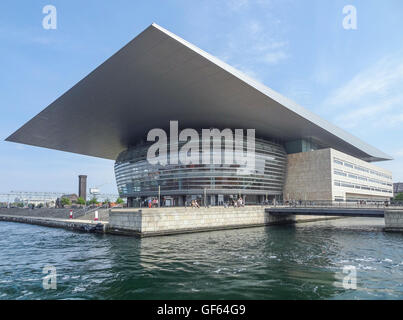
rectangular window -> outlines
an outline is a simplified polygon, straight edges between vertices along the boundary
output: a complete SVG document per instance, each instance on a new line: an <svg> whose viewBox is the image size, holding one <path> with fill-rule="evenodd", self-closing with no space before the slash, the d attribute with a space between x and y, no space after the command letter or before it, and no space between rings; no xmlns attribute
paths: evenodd
<svg viewBox="0 0 403 320"><path fill-rule="evenodd" d="M337 160L339 159L334 158L334 163L339 165L343 165L343 161Z"/></svg>
<svg viewBox="0 0 403 320"><path fill-rule="evenodd" d="M341 176L342 176L346 177L347 175L347 174L343 172L338 170L334 170L334 174Z"/></svg>
<svg viewBox="0 0 403 320"><path fill-rule="evenodd" d="M355 168L354 167L352 164L346 162L344 162L344 166L351 168Z"/></svg>
<svg viewBox="0 0 403 320"><path fill-rule="evenodd" d="M348 183L342 182L341 185L343 187L350 188L354 188L354 185Z"/></svg>

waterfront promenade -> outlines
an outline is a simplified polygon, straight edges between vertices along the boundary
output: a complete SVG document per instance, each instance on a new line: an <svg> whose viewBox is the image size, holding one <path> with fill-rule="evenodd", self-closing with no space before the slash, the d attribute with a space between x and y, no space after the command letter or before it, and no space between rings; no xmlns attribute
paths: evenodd
<svg viewBox="0 0 403 320"><path fill-rule="evenodd" d="M98 222L94 218L95 214L94 210L77 217L73 212L73 219L68 219L70 210L62 209L31 210L27 209L0 209L0 221L6 221L40 225L87 232L107 233L143 237L202 232L219 230L247 228L271 225L291 224L352 217L385 218L385 231L403 231L403 212L401 208L372 206L355 206L349 205L345 207L339 206L315 206L247 206L239 208L228 208L222 207L200 208L169 207L159 208L136 208L98 209L100 213Z"/></svg>

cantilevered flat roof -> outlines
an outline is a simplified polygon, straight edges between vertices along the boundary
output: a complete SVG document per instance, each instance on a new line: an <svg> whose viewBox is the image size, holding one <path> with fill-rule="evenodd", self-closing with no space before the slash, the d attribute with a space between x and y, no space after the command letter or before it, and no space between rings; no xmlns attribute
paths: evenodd
<svg viewBox="0 0 403 320"><path fill-rule="evenodd" d="M120 152L139 141L145 140L149 130L155 128L169 129L169 120L178 120L181 129L188 128L231 128L256 129L256 136L278 139L285 142L305 138L311 139L323 147L330 147L367 161L391 160L390 156L321 118L232 67L159 26L153 23L148 28L9 137L5 140L19 143L109 159L116 159Z"/></svg>

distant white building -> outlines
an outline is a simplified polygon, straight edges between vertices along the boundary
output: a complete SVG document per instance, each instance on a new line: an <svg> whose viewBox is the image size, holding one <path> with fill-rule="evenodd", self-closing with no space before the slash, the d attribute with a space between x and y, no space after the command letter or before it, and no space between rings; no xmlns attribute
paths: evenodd
<svg viewBox="0 0 403 320"><path fill-rule="evenodd" d="M394 183L393 186L393 190L395 195L401 193L403 193L403 183L401 182L397 183Z"/></svg>

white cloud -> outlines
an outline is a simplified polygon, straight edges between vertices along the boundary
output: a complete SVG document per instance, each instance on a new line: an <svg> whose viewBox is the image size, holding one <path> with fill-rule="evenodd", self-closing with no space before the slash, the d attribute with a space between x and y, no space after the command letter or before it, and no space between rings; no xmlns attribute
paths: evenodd
<svg viewBox="0 0 403 320"><path fill-rule="evenodd" d="M398 150L400 151L395 151L393 154L394 157L397 158L403 158L403 150Z"/></svg>
<svg viewBox="0 0 403 320"><path fill-rule="evenodd" d="M25 145L20 144L16 144L15 147L17 150L25 150L26 149Z"/></svg>
<svg viewBox="0 0 403 320"><path fill-rule="evenodd" d="M249 4L249 0L227 0L226 3L226 4L228 7L230 9L234 11L238 11L242 9L245 9Z"/></svg>
<svg viewBox="0 0 403 320"><path fill-rule="evenodd" d="M248 26L248 28L251 34L255 35L260 33L261 31L262 33L262 28L260 24L256 21L251 21Z"/></svg>
<svg viewBox="0 0 403 320"><path fill-rule="evenodd" d="M238 70L242 72L252 78L258 81L263 82L263 80L260 75L260 74L253 70L240 65L235 65L234 67Z"/></svg>
<svg viewBox="0 0 403 320"><path fill-rule="evenodd" d="M277 51L275 52L270 52L265 55L263 59L263 61L264 61L269 64L276 64L288 58L288 55L283 51Z"/></svg>
<svg viewBox="0 0 403 320"><path fill-rule="evenodd" d="M245 28L249 34L247 38L252 38L246 46L247 51L256 61L265 63L271 65L277 64L282 61L287 59L289 56L286 51L286 47L288 46L288 42L283 40L276 39L276 37L268 32L261 22L256 20L249 20Z"/></svg>
<svg viewBox="0 0 403 320"><path fill-rule="evenodd" d="M282 63L290 58L289 47L287 36L287 26L283 25L281 19L283 15L282 8L286 2L287 6L292 0L212 0L210 1L201 1L199 10L195 10L193 5L186 18L194 24L194 21L203 21L203 24L195 24L195 28L200 34L198 38L203 38L207 45L202 45L199 40L199 45L209 52L231 65L236 66L250 75L255 74L254 78L265 79L270 72L270 67ZM204 38L206 34L213 34L213 37Z"/></svg>
<svg viewBox="0 0 403 320"><path fill-rule="evenodd" d="M392 171L396 181L400 180L403 175L403 165L402 167L403 153L402 144L399 138L403 135L403 53L383 58L354 75L347 83L332 92L323 102L323 110L333 116L334 122L340 126L362 136L363 140L370 139L378 144L378 146L394 157L395 161L383 163L381 166Z"/></svg>
<svg viewBox="0 0 403 320"><path fill-rule="evenodd" d="M319 60L316 65L312 75L312 80L317 84L321 86L328 86L334 83L335 79L337 79L343 71L342 69L335 65L329 64L328 60L322 57L323 58L319 58Z"/></svg>
<svg viewBox="0 0 403 320"><path fill-rule="evenodd" d="M16 41L23 44L27 44L52 45L60 42L61 40L57 38L52 34L48 33L48 36L39 35L41 34L37 31L34 31L30 29L6 29L0 28L0 39L8 41Z"/></svg>
<svg viewBox="0 0 403 320"><path fill-rule="evenodd" d="M379 61L373 66L359 73L344 85L335 91L324 103L328 105L342 105L354 103L361 101L364 98L381 98L387 96L395 91L397 83L403 81L403 60L401 56L397 57L390 57L384 58Z"/></svg>
<svg viewBox="0 0 403 320"><path fill-rule="evenodd" d="M403 125L403 114L402 112L398 114L388 114L384 115L381 119L381 124L384 126L397 127ZM401 104L402 106L403 101L402 99L400 106Z"/></svg>
<svg viewBox="0 0 403 320"><path fill-rule="evenodd" d="M288 41L281 39L276 32L268 31L269 27L266 21L261 21L255 18L239 24L236 30L233 30L225 36L225 41L223 41L223 50L218 55L230 64L237 66L243 66L237 68L244 70L248 70L247 74L255 74L254 78L263 78L265 70L261 70L263 65L272 66L281 63L289 58L288 47Z"/></svg>
<svg viewBox="0 0 403 320"><path fill-rule="evenodd" d="M344 112L335 118L336 122L344 124L344 126L350 128L358 126L364 122L367 126L369 122L374 127L390 126L399 123L399 110L396 110L402 105L403 101L403 94L387 98L381 101L377 101L373 103L359 107L356 109L352 109L346 112Z"/></svg>
<svg viewBox="0 0 403 320"><path fill-rule="evenodd" d="M304 80L294 78L287 81L284 91L285 96L290 98L292 100L303 106L311 106L313 103L313 99L312 90L307 86L307 82Z"/></svg>
<svg viewBox="0 0 403 320"><path fill-rule="evenodd" d="M345 128L365 127L382 128L391 128L403 124L403 58L401 54L396 56L383 58L373 65L355 75L352 79L329 95L322 104L324 108L333 113L335 122Z"/></svg>

